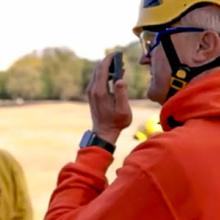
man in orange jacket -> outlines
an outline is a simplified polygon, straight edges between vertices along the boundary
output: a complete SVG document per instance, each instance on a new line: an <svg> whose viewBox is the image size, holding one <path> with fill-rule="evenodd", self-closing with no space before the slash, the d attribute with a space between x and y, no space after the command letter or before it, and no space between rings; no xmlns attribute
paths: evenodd
<svg viewBox="0 0 220 220"><path fill-rule="evenodd" d="M128 101L125 82L121 79L114 84L115 95L109 94L106 87L107 77L112 55L108 55L95 69L88 91L89 100L93 124L92 130L85 133L75 162L67 164L60 172L57 187L52 195L45 219L50 220L60 219L65 220L193 220L220 220L220 137L220 27L220 0L142 0L140 7L140 16L133 32L139 37L145 51L140 60L141 65L150 65L151 81L148 93L149 98L163 105L160 118L164 132L156 135L141 144L127 156L122 167L117 173L117 177L112 184L108 185L105 176L106 171L113 159L112 154L114 150L116 141L121 131L131 123L131 113Z"/></svg>

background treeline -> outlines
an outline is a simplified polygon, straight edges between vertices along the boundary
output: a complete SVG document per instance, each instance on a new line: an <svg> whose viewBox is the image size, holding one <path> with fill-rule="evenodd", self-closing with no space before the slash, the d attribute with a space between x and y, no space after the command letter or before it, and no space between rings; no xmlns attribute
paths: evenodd
<svg viewBox="0 0 220 220"><path fill-rule="evenodd" d="M63 100L84 100L86 88L93 70L97 62L95 61L79 58L74 52L66 48L48 48L40 52L33 52L21 58L17 61L6 71L0 73L0 99L13 99L36 100L52 99ZM138 43L132 43L125 47L119 47L124 53L124 62L126 73L124 77L128 84L129 97L134 99L143 98L147 88L149 77L147 73L146 66L142 67L138 64L138 60L141 53ZM118 47L106 50L107 53L118 48Z"/></svg>

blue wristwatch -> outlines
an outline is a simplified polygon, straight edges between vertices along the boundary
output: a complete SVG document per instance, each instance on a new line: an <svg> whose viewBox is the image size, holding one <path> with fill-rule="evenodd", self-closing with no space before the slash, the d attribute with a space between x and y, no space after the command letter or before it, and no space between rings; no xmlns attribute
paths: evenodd
<svg viewBox="0 0 220 220"><path fill-rule="evenodd" d="M80 142L80 148L83 148L92 146L96 146L106 150L107 151L113 154L115 149L115 146L102 139L96 135L96 133L89 130L87 130L84 134Z"/></svg>

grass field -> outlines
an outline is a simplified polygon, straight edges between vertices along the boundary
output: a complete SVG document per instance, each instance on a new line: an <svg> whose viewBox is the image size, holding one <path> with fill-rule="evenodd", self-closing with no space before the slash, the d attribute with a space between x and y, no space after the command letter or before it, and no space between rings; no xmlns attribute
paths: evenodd
<svg viewBox="0 0 220 220"><path fill-rule="evenodd" d="M78 144L83 133L87 129L91 127L89 106L85 103L63 102L48 102L42 103L0 108L0 147L7 150L14 155L21 164L24 170L26 177L32 201L34 212L34 220L42 220L46 210L51 193L55 186L58 173L62 166L68 162L74 160L78 148ZM144 121L154 113L158 113L159 109L157 106L147 103L147 101L135 102L132 101L133 121L132 125L123 131L117 143L117 149L115 153L115 161L109 169L107 175L111 182L115 176L115 170L120 167L125 156L139 143L133 139L133 135L139 125L144 123Z"/></svg>

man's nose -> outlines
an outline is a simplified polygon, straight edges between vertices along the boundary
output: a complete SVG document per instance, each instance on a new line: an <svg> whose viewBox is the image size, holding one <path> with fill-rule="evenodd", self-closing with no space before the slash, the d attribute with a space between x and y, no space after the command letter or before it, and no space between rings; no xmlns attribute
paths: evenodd
<svg viewBox="0 0 220 220"><path fill-rule="evenodd" d="M150 65L151 61L151 59L149 55L143 54L142 54L141 58L140 56L139 64L144 65Z"/></svg>

